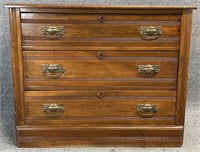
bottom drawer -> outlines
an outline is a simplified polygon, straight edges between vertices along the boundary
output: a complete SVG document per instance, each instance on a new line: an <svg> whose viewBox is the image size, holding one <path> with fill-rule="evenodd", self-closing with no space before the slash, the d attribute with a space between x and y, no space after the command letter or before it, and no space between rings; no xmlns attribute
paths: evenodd
<svg viewBox="0 0 200 152"><path fill-rule="evenodd" d="M176 100L174 91L154 91L118 90L90 91L60 91L59 92L53 91L48 92L42 91L31 91L25 92L25 98L26 124L47 124L54 125L52 124L68 125L76 123L87 124L125 124L152 125L173 125L175 117L175 106Z"/></svg>

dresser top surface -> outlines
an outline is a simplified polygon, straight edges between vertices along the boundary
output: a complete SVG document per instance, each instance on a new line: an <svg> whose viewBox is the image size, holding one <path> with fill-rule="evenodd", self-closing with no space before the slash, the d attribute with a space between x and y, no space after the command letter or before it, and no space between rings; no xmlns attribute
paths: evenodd
<svg viewBox="0 0 200 152"><path fill-rule="evenodd" d="M162 6L144 5L73 5L55 4L5 4L4 7L19 8L38 8L51 9L55 8L60 9L137 9L135 10L140 9L197 9L197 7L193 6Z"/></svg>

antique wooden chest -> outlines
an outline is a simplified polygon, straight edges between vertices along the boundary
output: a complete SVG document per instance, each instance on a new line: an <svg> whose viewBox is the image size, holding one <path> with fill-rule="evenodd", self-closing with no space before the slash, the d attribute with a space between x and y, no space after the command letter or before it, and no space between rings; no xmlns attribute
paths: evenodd
<svg viewBox="0 0 200 152"><path fill-rule="evenodd" d="M192 14L192 10L196 7L188 6L116 6L53 5L14 5L4 5L9 8L10 17L13 76L17 146L22 147L52 147L76 145L106 146L110 145L131 146L181 146L183 142L184 118L186 101L188 61L190 45Z"/></svg>

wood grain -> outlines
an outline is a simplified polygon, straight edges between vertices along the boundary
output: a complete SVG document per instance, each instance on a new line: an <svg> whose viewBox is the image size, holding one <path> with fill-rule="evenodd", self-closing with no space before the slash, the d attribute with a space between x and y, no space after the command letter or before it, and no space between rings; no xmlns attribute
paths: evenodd
<svg viewBox="0 0 200 152"><path fill-rule="evenodd" d="M176 93L175 91L154 91L122 90L102 90L104 93L104 97L100 100L96 95L99 90L93 90L89 91L81 90L71 90L67 91L55 91L51 92L43 91L25 91L26 113L26 124L52 124L56 123L62 125L68 125L80 123L89 124L118 124L147 125L170 125L174 124L175 107ZM52 104L50 103L63 104L66 110L63 115L59 117L50 117L43 112L41 105L44 104ZM158 111L154 117L146 118L140 117L137 112L136 107L137 104L147 104L145 103L154 104L158 107Z"/></svg>
<svg viewBox="0 0 200 152"><path fill-rule="evenodd" d="M53 52L51 53L55 54L53 58L49 56L51 60L46 56L39 56L39 54L35 56L24 56L24 68L25 70L24 77L28 79L31 78L49 78L42 76L41 65L46 64L61 64L65 70L65 71L59 79L80 77L81 78L93 77L102 78L144 78L144 76L140 76L138 72L138 65L145 65L149 64L154 65L160 65L160 72L156 75L151 77L156 78L176 78L177 72L177 57L150 57L144 55L140 57L136 56L128 56L129 54L124 53L125 57L110 57L109 59L109 54L105 53L105 58L101 60L98 59L95 54L91 57L84 57L82 56L79 58L66 53L66 56L61 57L63 53L57 55ZM115 55L115 52L112 54Z"/></svg>
<svg viewBox="0 0 200 152"><path fill-rule="evenodd" d="M10 4L5 6L10 8L11 43L12 53L13 83L15 107L16 131L16 143L18 147L52 147L77 145L98 146L141 146L145 147L150 146L181 146L183 142L184 116L185 114L189 51L191 33L192 9L197 8L190 6L123 6L61 5ZM142 40L138 30L140 26L162 26L163 32L158 39L151 41ZM42 75L41 68L41 64L62 64L65 70L62 76L53 79ZM46 39L41 32L41 26L51 26L64 26L65 29L63 38L58 39ZM157 75L149 77L145 77L138 74L136 66L140 64L147 64L160 65L160 70ZM54 117L48 116L43 111L41 104L63 104L65 108L64 113L60 116ZM153 117L141 117L136 109L136 104L155 104L157 107L157 111ZM100 60L96 57L101 51L105 57ZM97 95L101 91L103 94L101 100ZM98 20L100 16L104 16L101 24Z"/></svg>
<svg viewBox="0 0 200 152"><path fill-rule="evenodd" d="M36 39L38 40L23 40L23 45L22 47L24 51L64 51L68 50L77 51L84 50L82 51L88 50L92 51L97 50L106 50L110 51L114 50L125 51L130 51L137 50L135 51L142 50L140 51L147 50L156 51L154 50L178 51L179 49L179 41L178 39L174 39L170 41L166 41L166 39L161 41L145 42L144 42L136 40L129 41L131 40L117 39L113 41L111 40L100 40L96 41L90 40L83 40L83 39L79 41L72 40L68 41L69 40L60 41L56 41L52 42L50 41L40 40Z"/></svg>
<svg viewBox="0 0 200 152"><path fill-rule="evenodd" d="M48 54L45 52L37 52L33 53L25 52L24 55L24 67L25 71L24 75L25 81L25 90L46 90L59 89L86 88L90 89L99 88L112 88L122 86L135 88L145 86L152 86L148 88L154 86L158 88L162 86L172 86L176 87L177 65L177 52L171 53L172 57L165 57L166 52L157 52L157 57L147 57L152 55L149 54L142 54L142 52L133 52L129 53L125 52L121 53L115 52L106 52L105 55L106 55L105 59L101 60L96 59L94 52L92 52L93 58L84 57L82 54L78 55L79 51L75 56L67 52L61 52L61 54L58 52L52 52ZM59 77L53 79L47 76L43 76L41 69L41 64L61 64L66 71ZM149 77L145 77L138 74L137 65L147 65L145 64L160 65L160 71L157 75ZM115 56L115 54L121 56L121 58L113 57L108 58L109 53ZM82 55L80 58L76 57ZM55 60L49 60L50 58ZM132 57L129 55L133 55Z"/></svg>
<svg viewBox="0 0 200 152"><path fill-rule="evenodd" d="M50 147L83 145L92 146L124 146L130 146L155 147L153 146L162 147L166 147L182 146L182 138L183 129L181 126L173 127L125 127L127 126L119 127L96 127L98 126L90 127L76 126L69 127L50 127L46 128L38 126L22 127L17 127L17 133L19 137L17 144L20 147ZM77 135L78 133L82 137L75 137L72 135ZM90 135L86 137L85 134ZM103 136L107 134L107 136Z"/></svg>
<svg viewBox="0 0 200 152"><path fill-rule="evenodd" d="M170 9L163 10L161 9L152 9L140 10L134 9L136 10L116 9L97 9L86 9L88 10L80 9L60 9L62 8L58 9L54 8L53 10L51 9L45 8L47 9L39 8L20 8L20 12L28 13L32 12L30 13L54 13L54 14L58 13L58 14L62 13L66 13L81 14L79 13L86 14L95 14L93 13L100 14L126 14L149 15L149 14L153 15L164 14L164 15L168 14L173 15L177 15L182 14L182 10Z"/></svg>
<svg viewBox="0 0 200 152"><path fill-rule="evenodd" d="M188 69L190 45L191 33L192 15L192 10L186 10L188 11L183 11L182 20L182 28L180 46L179 63L178 82L177 94L176 117L176 125L184 125L185 115L186 98L187 92L187 85L188 73Z"/></svg>
<svg viewBox="0 0 200 152"><path fill-rule="evenodd" d="M122 131L122 135L118 134L118 136L127 136L132 135L136 137L140 136L153 137L153 136L160 137L164 136L171 137L181 136L182 135L183 127L181 126L131 126L126 124L121 127L118 125L114 125L110 124L106 125L103 124L100 128L99 126L94 124L89 125L75 124L76 125L71 124L73 125L68 125L65 127L59 126L55 128L54 126L44 127L41 125L29 126L21 126L17 127L18 132L18 136L19 135L23 137L30 136L42 136L40 137L45 136L49 137L53 135L59 137L65 137L76 136L80 135L76 133L81 132L80 136L85 136L84 134L90 133L87 135L91 137L96 135L88 132L90 131L87 130L91 130L91 132L96 131L103 131L101 132L103 133L99 132L96 134L101 137L106 136L105 132L108 132L110 136L114 135L118 132ZM35 134L34 131L36 132L40 132L39 134ZM74 131L76 132L70 132L70 130Z"/></svg>
<svg viewBox="0 0 200 152"><path fill-rule="evenodd" d="M111 50L105 51L98 49L100 50L94 50L86 51L88 50L80 51L76 50L68 51L69 50L63 51L23 51L23 59L26 60L46 59L51 59L58 60L74 58L75 59L85 59L83 58L97 59L96 56L99 52L103 52L104 56L105 54L105 59L126 59L130 58L134 59L134 57L149 57L147 58L153 57L153 58L157 57L161 57L171 59L169 58L173 59L173 58L178 60L178 51L161 51L163 50L151 51L146 50L140 51L121 51Z"/></svg>
<svg viewBox="0 0 200 152"><path fill-rule="evenodd" d="M154 23L148 22L137 24L93 24L52 24L51 22L47 24L27 23L22 23L22 34L23 38L27 39L30 37L35 37L46 39L41 32L41 27L44 26L64 26L64 34L63 38L68 38L66 39L73 38L139 38L141 37L138 30L141 26L162 26L163 32L163 34L159 37L162 38L178 38L180 34L180 26L178 25L173 25L175 24L170 25L164 24L166 25L160 24L159 23L159 22Z"/></svg>
<svg viewBox="0 0 200 152"><path fill-rule="evenodd" d="M179 45L177 42L173 43L161 42L155 42L159 45L155 45L155 43L149 42L151 43L145 42L146 43L135 42L137 43L132 42L133 47L132 45L130 48L130 46L123 44L120 46L116 45L118 42L114 44L113 43L111 47L109 44L104 46L104 41L101 46L88 46L90 45L86 43L87 46L82 45L82 46L75 46L77 45L69 46L64 46L57 44L59 45L51 46L53 45L48 46L43 43L46 46L33 46L35 45L29 46L22 46L22 49L28 51L55 51L60 50L58 51L75 50L112 50L130 51L137 50L135 51L141 50L141 51L145 50L149 50L153 51L158 50L175 51L178 51L179 49ZM170 46L168 47L167 48L167 43ZM34 41L30 42L33 43L34 43ZM80 45L80 43L78 44Z"/></svg>
<svg viewBox="0 0 200 152"><path fill-rule="evenodd" d="M114 98L105 97L102 99L98 99L98 97L93 96L95 97L87 98L81 98L75 99L77 98L59 99L42 99L26 100L26 117L38 117L39 120L42 116L48 119L48 115L45 114L42 109L41 105L44 104L49 104L53 103L58 104L63 104L65 108L65 111L62 116L57 118L70 117L83 117L87 116L100 117L129 117L140 116L137 114L136 105L139 104L154 104L157 106L158 110L156 113L155 117L160 117L164 116L167 117L171 117L175 115L175 99L167 98L148 98L150 99L144 98L140 98L128 97L130 98L122 97Z"/></svg>
<svg viewBox="0 0 200 152"><path fill-rule="evenodd" d="M97 92L100 90L65 90L63 91L50 91L52 92L44 91L26 91L24 92L25 96L25 99L35 99L42 98L47 99L49 96L49 99L57 98L62 97L60 98L77 97L91 97L91 96L95 97ZM104 91L106 97L114 97L112 96L119 97L141 97L176 97L176 91L171 91L161 90L163 91L157 90L118 90L103 90L103 93Z"/></svg>
<svg viewBox="0 0 200 152"><path fill-rule="evenodd" d="M76 117L78 116L74 117L67 116L69 117L63 117L59 119L50 119L46 117L26 117L26 124L33 125L53 126L55 126L55 124L59 124L59 126L68 126L73 124L76 125L82 124L84 126L95 124L98 126L107 125L112 125L119 126L123 125L136 126L134 125L141 126L150 126L148 125L155 126L169 126L174 125L175 119L175 117L173 116L161 117L154 117L146 119L141 117L131 117L133 116L127 117L101 117L103 116L97 117L94 116L90 117Z"/></svg>
<svg viewBox="0 0 200 152"><path fill-rule="evenodd" d="M127 81L128 80L123 80L113 81L113 79L109 79L112 81L104 80L96 80L88 79L91 81L84 80L72 81L69 79L66 81L49 81L33 80L33 79L29 81L25 80L25 90L32 91L39 91L52 90L50 91L59 90L71 90L75 89L80 90L84 89L88 90L99 89L109 89L113 90L117 89L122 90L124 89L129 90L168 90L172 91L177 89L176 84L176 79L163 79L152 81L152 79L148 80L140 79L142 80L134 80L136 81L131 80Z"/></svg>
<svg viewBox="0 0 200 152"><path fill-rule="evenodd" d="M24 123L24 104L23 100L24 94L23 96L24 91L23 82L23 75L22 58L21 39L20 18L20 14L19 9L14 9L14 8L9 10L10 16L10 21L11 39L11 45L12 63L12 67L13 73L12 71L13 82L13 86L14 94L13 92L15 104L15 119L16 125L23 125Z"/></svg>
<svg viewBox="0 0 200 152"><path fill-rule="evenodd" d="M167 9L178 9L176 10L185 9L196 9L196 7L194 6L155 6L137 5L76 5L72 4L74 5L53 4L5 4L4 7L9 7L26 8L49 8L53 9L52 11L57 8L61 9L63 8L67 9L65 8L82 9L87 9L85 10L91 9L95 9L93 10L100 9L117 9L121 10L125 9L132 10L137 9L135 10L142 9L140 10L147 9L159 9L161 11Z"/></svg>
<svg viewBox="0 0 200 152"><path fill-rule="evenodd" d="M42 13L44 14L28 13L21 13L22 24L23 23L47 23L51 22L58 23L76 23L78 24L83 23L87 24L88 23L94 23L98 24L100 23L98 20L98 18L102 15L96 14L52 14ZM157 16L149 15L131 15L123 14L125 15L108 14L104 14L103 16L104 20L103 24L112 23L122 23L126 24L131 23L141 23L145 21L152 22L150 23L161 21L163 21L159 23L167 23L176 24L180 24L181 16L182 15L155 15Z"/></svg>

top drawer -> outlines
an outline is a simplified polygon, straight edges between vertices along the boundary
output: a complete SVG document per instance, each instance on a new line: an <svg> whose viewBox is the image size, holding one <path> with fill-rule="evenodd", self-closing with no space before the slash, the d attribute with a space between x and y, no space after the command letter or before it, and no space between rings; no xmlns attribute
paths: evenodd
<svg viewBox="0 0 200 152"><path fill-rule="evenodd" d="M49 14L25 13L21 13L22 23L22 27L23 45L25 49L32 47L31 49L37 48L41 50L45 49L50 50L51 46L56 46L53 50L72 49L90 49L101 48L105 50L120 49L128 50L135 49L148 49L153 47L154 51L156 47L157 49L170 50L179 50L180 25L181 15L132 15L92 14Z"/></svg>

